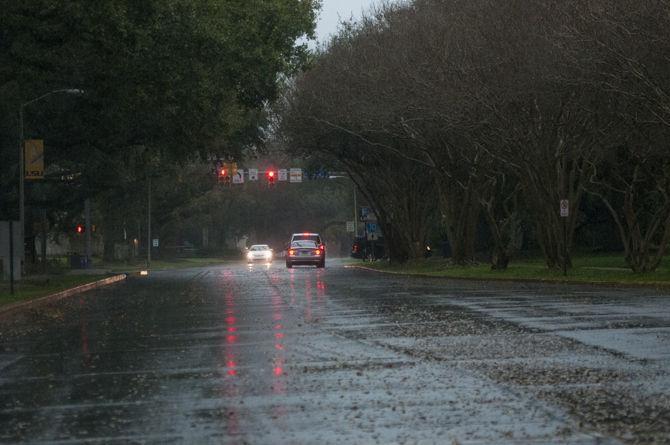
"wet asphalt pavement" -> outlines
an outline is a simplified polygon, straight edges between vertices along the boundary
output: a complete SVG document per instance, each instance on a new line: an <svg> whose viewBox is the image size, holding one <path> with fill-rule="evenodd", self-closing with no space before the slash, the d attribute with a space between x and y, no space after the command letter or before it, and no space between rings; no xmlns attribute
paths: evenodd
<svg viewBox="0 0 670 445"><path fill-rule="evenodd" d="M398 277L347 269L334 260L323 269L257 265L233 264L211 268L158 272L44 306L0 317L0 443L65 443L382 444L565 444L670 443L670 293L651 290L476 282Z"/></svg>

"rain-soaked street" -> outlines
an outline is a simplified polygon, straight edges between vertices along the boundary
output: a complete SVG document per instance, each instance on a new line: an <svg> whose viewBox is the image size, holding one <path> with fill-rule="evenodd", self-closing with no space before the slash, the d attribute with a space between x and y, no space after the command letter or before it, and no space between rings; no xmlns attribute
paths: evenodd
<svg viewBox="0 0 670 445"><path fill-rule="evenodd" d="M555 285L486 283L392 276L345 268L335 259L325 269L239 264L178 271L157 272L37 308L0 317L0 441L8 443L199 443L322 444L332 443L553 444L670 443L670 296L667 291Z"/></svg>

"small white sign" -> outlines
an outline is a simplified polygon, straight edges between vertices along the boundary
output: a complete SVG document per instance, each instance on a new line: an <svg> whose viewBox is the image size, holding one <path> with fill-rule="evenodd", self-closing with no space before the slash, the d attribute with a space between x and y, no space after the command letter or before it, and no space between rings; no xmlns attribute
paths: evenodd
<svg viewBox="0 0 670 445"><path fill-rule="evenodd" d="M249 170L248 168L248 177L249 181L258 181L258 169L254 168L250 168Z"/></svg>
<svg viewBox="0 0 670 445"><path fill-rule="evenodd" d="M300 168L291 168L290 171L290 177L289 182L292 183L298 183L302 182L302 169Z"/></svg>
<svg viewBox="0 0 670 445"><path fill-rule="evenodd" d="M560 200L560 217L569 217L569 200L565 199L561 199L563 200Z"/></svg>
<svg viewBox="0 0 670 445"><path fill-rule="evenodd" d="M243 169L239 169L233 176L232 178L232 182L235 184L243 184L244 182L244 171Z"/></svg>
<svg viewBox="0 0 670 445"><path fill-rule="evenodd" d="M346 221L346 232L354 232L354 221Z"/></svg>
<svg viewBox="0 0 670 445"><path fill-rule="evenodd" d="M157 248L158 246L159 248L159 239L152 239L152 246Z"/></svg>
<svg viewBox="0 0 670 445"><path fill-rule="evenodd" d="M287 181L288 179L288 170L286 169L279 169L278 172L278 180L281 181Z"/></svg>

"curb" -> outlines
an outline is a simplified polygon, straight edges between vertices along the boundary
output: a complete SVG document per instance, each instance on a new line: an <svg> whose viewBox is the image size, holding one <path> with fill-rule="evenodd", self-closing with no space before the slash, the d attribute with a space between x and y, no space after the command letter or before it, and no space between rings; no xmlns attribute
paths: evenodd
<svg viewBox="0 0 670 445"><path fill-rule="evenodd" d="M116 275L103 279L71 288L52 294L42 297L20 302L10 304L0 307L0 316L5 315L16 310L29 308L34 306L38 306L45 303L57 301L79 293L118 282L127 279L127 273Z"/></svg>
<svg viewBox="0 0 670 445"><path fill-rule="evenodd" d="M421 273L412 273L383 270L357 265L345 265L344 268L357 269L391 275L409 277L458 280L460 281L510 283L539 284L562 285L616 287L639 288L666 290L670 290L670 283L660 282L636 283L610 282L595 282L571 280L548 280L542 279L504 278L488 277L484 278L472 277L460 277L433 275Z"/></svg>

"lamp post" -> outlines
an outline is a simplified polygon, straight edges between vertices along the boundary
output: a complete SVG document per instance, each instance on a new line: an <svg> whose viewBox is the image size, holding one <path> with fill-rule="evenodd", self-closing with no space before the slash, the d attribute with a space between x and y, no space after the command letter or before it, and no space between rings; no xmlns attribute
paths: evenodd
<svg viewBox="0 0 670 445"><path fill-rule="evenodd" d="M51 91L26 102L21 104L19 110L19 184L19 231L21 243L24 243L24 234L25 204L24 199L25 189L24 178L25 174L24 157L24 109L29 105L39 101L51 95L59 93L80 95L84 93L84 91L80 89L71 89L59 89Z"/></svg>

